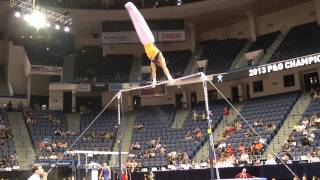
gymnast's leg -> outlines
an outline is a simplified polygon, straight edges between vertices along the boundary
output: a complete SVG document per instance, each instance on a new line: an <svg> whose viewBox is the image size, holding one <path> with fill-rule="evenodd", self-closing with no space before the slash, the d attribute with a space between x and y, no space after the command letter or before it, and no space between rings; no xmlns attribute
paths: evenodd
<svg viewBox="0 0 320 180"><path fill-rule="evenodd" d="M161 67L164 73L169 81L172 81L173 79L167 67L165 59L160 51L158 59L158 66Z"/></svg>
<svg viewBox="0 0 320 180"><path fill-rule="evenodd" d="M153 61L152 60L150 65L151 69L151 75L152 83L152 87L155 87L156 81L156 72L157 66L155 62Z"/></svg>

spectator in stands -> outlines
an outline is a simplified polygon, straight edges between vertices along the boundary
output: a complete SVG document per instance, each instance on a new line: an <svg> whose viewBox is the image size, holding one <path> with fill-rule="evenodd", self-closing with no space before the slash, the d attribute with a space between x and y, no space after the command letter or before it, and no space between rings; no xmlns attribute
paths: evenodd
<svg viewBox="0 0 320 180"><path fill-rule="evenodd" d="M293 160L293 158L290 152L287 152L283 155L282 160L287 163L288 162Z"/></svg>
<svg viewBox="0 0 320 180"><path fill-rule="evenodd" d="M228 138L233 134L234 134L234 133L236 130L234 126L227 126L225 129L224 134L223 132L223 137Z"/></svg>
<svg viewBox="0 0 320 180"><path fill-rule="evenodd" d="M182 161L181 159L182 163L187 164L185 163L189 163L189 157L187 153L186 152L182 153Z"/></svg>
<svg viewBox="0 0 320 180"><path fill-rule="evenodd" d="M261 119L257 119L259 120L255 120L253 126L256 127L263 127L264 125Z"/></svg>
<svg viewBox="0 0 320 180"><path fill-rule="evenodd" d="M311 100L316 100L319 96L318 97L318 93L313 87L310 92Z"/></svg>
<svg viewBox="0 0 320 180"><path fill-rule="evenodd" d="M217 150L220 150L218 151L224 152L227 145L224 141L221 141L217 148Z"/></svg>
<svg viewBox="0 0 320 180"><path fill-rule="evenodd" d="M261 143L264 147L267 143L267 139L260 137L259 139L259 143Z"/></svg>
<svg viewBox="0 0 320 180"><path fill-rule="evenodd" d="M274 159L273 155L269 154L266 162L264 163L267 165L272 165L277 164L275 158Z"/></svg>
<svg viewBox="0 0 320 180"><path fill-rule="evenodd" d="M235 127L237 131L238 130L242 129L242 124L240 120L239 120L235 123Z"/></svg>
<svg viewBox="0 0 320 180"><path fill-rule="evenodd" d="M165 147L162 146L160 149L160 156L164 157L166 155L166 151Z"/></svg>
<svg viewBox="0 0 320 180"><path fill-rule="evenodd" d="M90 140L94 138L95 138L95 133L93 132L88 132L83 139L86 140Z"/></svg>
<svg viewBox="0 0 320 180"><path fill-rule="evenodd" d="M291 134L290 134L287 139L288 144L289 143L291 143L295 142L295 139L293 135Z"/></svg>
<svg viewBox="0 0 320 180"><path fill-rule="evenodd" d="M260 142L256 142L254 146L254 153L257 155L261 155L264 149L264 145Z"/></svg>
<svg viewBox="0 0 320 180"><path fill-rule="evenodd" d="M243 164L248 164L250 160L249 157L249 153L248 155L247 151L246 151L242 153L240 157L240 162L238 163Z"/></svg>
<svg viewBox="0 0 320 180"><path fill-rule="evenodd" d="M162 148L161 147L160 138L158 138L156 142L155 150Z"/></svg>
<svg viewBox="0 0 320 180"><path fill-rule="evenodd" d="M202 117L197 120L204 120L202 121L206 120L206 113L207 112L203 111L201 116Z"/></svg>
<svg viewBox="0 0 320 180"><path fill-rule="evenodd" d="M230 156L234 155L234 150L232 145L231 144L227 144L226 151L227 155Z"/></svg>
<svg viewBox="0 0 320 180"><path fill-rule="evenodd" d="M213 119L213 114L211 110L209 110L209 114L208 114L210 119Z"/></svg>
<svg viewBox="0 0 320 180"><path fill-rule="evenodd" d="M307 135L306 135L309 142L312 143L313 143L315 138L315 134L309 130L308 131Z"/></svg>
<svg viewBox="0 0 320 180"><path fill-rule="evenodd" d="M62 149L67 149L68 147L68 143L66 142L59 142L58 141L57 146Z"/></svg>
<svg viewBox="0 0 320 180"><path fill-rule="evenodd" d="M175 170L178 168L176 166L176 162L171 160L169 160L168 167L169 170Z"/></svg>
<svg viewBox="0 0 320 180"><path fill-rule="evenodd" d="M191 131L188 131L185 137L185 140L189 140L192 139L192 135Z"/></svg>
<svg viewBox="0 0 320 180"><path fill-rule="evenodd" d="M208 163L206 161L202 160L201 160L199 165L200 165L201 168L207 168L208 167Z"/></svg>
<svg viewBox="0 0 320 180"><path fill-rule="evenodd" d="M57 144L54 142L51 143L52 149L54 152L57 148Z"/></svg>
<svg viewBox="0 0 320 180"><path fill-rule="evenodd" d="M149 148L155 148L156 146L156 140L154 139L152 139L149 144Z"/></svg>
<svg viewBox="0 0 320 180"><path fill-rule="evenodd" d="M274 132L277 128L276 124L273 122L271 123L270 121L267 125L267 129L266 127L267 131L272 132Z"/></svg>
<svg viewBox="0 0 320 180"><path fill-rule="evenodd" d="M146 173L144 176L144 180L154 180L155 178L155 177L154 173L150 171L151 172Z"/></svg>
<svg viewBox="0 0 320 180"><path fill-rule="evenodd" d="M229 117L230 115L230 111L228 107L225 107L224 110L224 118L227 125L228 123Z"/></svg>
<svg viewBox="0 0 320 180"><path fill-rule="evenodd" d="M13 110L13 106L11 101L9 101L7 105L7 109L8 111L12 111Z"/></svg>
<svg viewBox="0 0 320 180"><path fill-rule="evenodd" d="M226 167L234 167L234 166L236 163L236 157L234 155L230 155L232 156L227 157L226 162Z"/></svg>
<svg viewBox="0 0 320 180"><path fill-rule="evenodd" d="M258 120L254 120L253 123L253 127L258 127Z"/></svg>
<svg viewBox="0 0 320 180"><path fill-rule="evenodd" d="M246 150L246 146L242 143L240 145L239 143L238 151L241 153L239 154L243 154Z"/></svg>
<svg viewBox="0 0 320 180"><path fill-rule="evenodd" d="M41 109L44 111L48 110L47 109L47 105L45 104L43 104Z"/></svg>
<svg viewBox="0 0 320 180"><path fill-rule="evenodd" d="M250 138L254 135L253 134L250 130L246 130L248 131L244 134L246 138Z"/></svg>
<svg viewBox="0 0 320 180"><path fill-rule="evenodd" d="M140 145L137 141L136 143L131 145L130 150L140 150Z"/></svg>
<svg viewBox="0 0 320 180"><path fill-rule="evenodd" d="M132 128L137 129L142 129L143 127L142 123L141 125L134 125L134 127Z"/></svg>
<svg viewBox="0 0 320 180"><path fill-rule="evenodd" d="M290 147L291 148L296 146L296 144L294 136L291 134L290 134L287 140L287 142Z"/></svg>
<svg viewBox="0 0 320 180"><path fill-rule="evenodd" d="M2 104L2 109L3 111L7 111L7 104L5 103Z"/></svg>
<svg viewBox="0 0 320 180"><path fill-rule="evenodd" d="M309 161L307 162L311 162L313 159L313 157L311 153L309 152L307 152L306 159L307 160Z"/></svg>
<svg viewBox="0 0 320 180"><path fill-rule="evenodd" d="M169 160L173 162L174 162L175 165L175 162L177 159L178 158L177 153L176 151L172 151L172 152L168 154Z"/></svg>
<svg viewBox="0 0 320 180"><path fill-rule="evenodd" d="M293 147L294 146L290 146L289 143L285 142L283 146L282 147L282 152L291 152L291 151Z"/></svg>
<svg viewBox="0 0 320 180"><path fill-rule="evenodd" d="M311 127L315 127L320 123L320 119L318 118L316 113L313 113L313 114L310 119L310 125Z"/></svg>
<svg viewBox="0 0 320 180"><path fill-rule="evenodd" d="M319 157L320 159L320 147L318 145L317 149L316 153L315 151L317 157Z"/></svg>
<svg viewBox="0 0 320 180"><path fill-rule="evenodd" d="M187 161L182 161L181 163L181 167L183 170L187 170L191 169L192 165Z"/></svg>
<svg viewBox="0 0 320 180"><path fill-rule="evenodd" d="M203 135L200 129L200 128L197 127L194 131L195 138L196 139L194 140L199 142L201 139Z"/></svg>
<svg viewBox="0 0 320 180"><path fill-rule="evenodd" d="M112 133L108 132L104 132L101 134L101 138L105 140L113 139L114 137L114 135Z"/></svg>
<svg viewBox="0 0 320 180"><path fill-rule="evenodd" d="M193 111L193 119L194 121L198 120L198 114L194 109Z"/></svg>
<svg viewBox="0 0 320 180"><path fill-rule="evenodd" d="M33 124L30 116L27 116L26 123L29 124Z"/></svg>
<svg viewBox="0 0 320 180"><path fill-rule="evenodd" d="M309 120L306 118L305 117L301 123L301 125L304 125L307 129L309 125Z"/></svg>
<svg viewBox="0 0 320 180"><path fill-rule="evenodd" d="M305 130L307 128L305 127L307 126L303 125L296 124L294 127L294 131L299 132L301 132Z"/></svg>
<svg viewBox="0 0 320 180"><path fill-rule="evenodd" d="M56 130L54 133L55 136L62 136L62 132L60 130Z"/></svg>
<svg viewBox="0 0 320 180"><path fill-rule="evenodd" d="M23 105L22 101L20 101L17 106L18 107L18 111L22 111L23 109Z"/></svg>

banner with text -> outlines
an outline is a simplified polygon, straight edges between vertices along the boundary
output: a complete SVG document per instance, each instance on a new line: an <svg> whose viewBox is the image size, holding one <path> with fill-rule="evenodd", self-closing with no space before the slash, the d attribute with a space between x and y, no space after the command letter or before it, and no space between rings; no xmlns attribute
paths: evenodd
<svg viewBox="0 0 320 180"><path fill-rule="evenodd" d="M80 92L91 92L91 84L77 84L77 90L75 91Z"/></svg>
<svg viewBox="0 0 320 180"><path fill-rule="evenodd" d="M102 44L113 44L130 43L139 43L139 40L137 35L136 32L103 32L102 35Z"/></svg>
<svg viewBox="0 0 320 180"><path fill-rule="evenodd" d="M123 87L122 83L112 83L110 84L109 85L109 92L118 92L123 89Z"/></svg>
<svg viewBox="0 0 320 180"><path fill-rule="evenodd" d="M306 56L295 58L283 61L270 64L268 64L253 68L249 69L249 75L250 77L279 71L286 70L299 67L320 63L320 53L316 53L318 54L314 54Z"/></svg>
<svg viewBox="0 0 320 180"><path fill-rule="evenodd" d="M135 31L129 31L127 32L103 32L101 38L102 44L125 44L136 43L140 43L139 39ZM182 31L163 31L159 32L157 31L153 31L153 34L156 42L172 42L185 41L186 39L185 31L181 30Z"/></svg>
<svg viewBox="0 0 320 180"><path fill-rule="evenodd" d="M169 42L184 41L186 40L185 31L166 31L162 32L158 32L158 41L161 42Z"/></svg>

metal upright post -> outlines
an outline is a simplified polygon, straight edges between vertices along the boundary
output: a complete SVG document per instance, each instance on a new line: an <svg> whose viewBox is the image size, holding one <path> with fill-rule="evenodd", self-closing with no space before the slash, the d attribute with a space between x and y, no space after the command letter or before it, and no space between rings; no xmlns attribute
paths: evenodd
<svg viewBox="0 0 320 180"><path fill-rule="evenodd" d="M77 167L76 166L77 174L77 178L75 179L80 180L81 174L81 166L80 168L81 164L81 161L80 154L77 154L78 158Z"/></svg>
<svg viewBox="0 0 320 180"><path fill-rule="evenodd" d="M118 94L117 98L118 102L118 124L117 135L118 151L119 152L118 155L118 161L119 165L118 169L119 173L119 177L121 177L122 166L121 161L121 147L122 149L121 141L121 137L122 139L121 134L121 108L122 98L122 94L121 90Z"/></svg>
<svg viewBox="0 0 320 180"><path fill-rule="evenodd" d="M208 123L208 128L209 144L209 154L210 166L210 170L211 180L214 180L214 175L213 158L214 158L216 162L216 157L214 147L212 129L212 120L210 116L209 101L208 96L207 81L207 77L205 74L201 73L202 77L203 86L205 101L205 105L207 117ZM220 179L219 171L217 167L218 166L215 166L217 179Z"/></svg>
<svg viewBox="0 0 320 180"><path fill-rule="evenodd" d="M86 171L85 175L86 179L89 179L88 174L88 156L89 155L85 154L85 162L86 166L85 164L86 168L85 168L86 170L85 173Z"/></svg>

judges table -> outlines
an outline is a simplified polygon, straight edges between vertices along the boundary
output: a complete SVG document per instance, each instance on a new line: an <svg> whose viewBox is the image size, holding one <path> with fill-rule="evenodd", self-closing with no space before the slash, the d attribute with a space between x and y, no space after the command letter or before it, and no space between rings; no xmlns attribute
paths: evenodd
<svg viewBox="0 0 320 180"><path fill-rule="evenodd" d="M278 164L280 165L269 165L255 166L241 167L223 168L219 168L220 178L232 179L244 168L246 168L248 173L256 177L264 177L262 178L253 178L249 180L255 179L260 180L267 179L276 178L277 180L286 179L292 179L292 175L286 168L284 165ZM192 170L186 170L166 171L162 171L154 172L155 176L156 176L156 180L210 180L210 169L194 169ZM289 166L300 178L304 175L310 177L315 176L320 177L320 163L305 163L302 162L298 163L290 164ZM140 172L136 172L132 174L132 180L139 180L143 179L144 173Z"/></svg>

